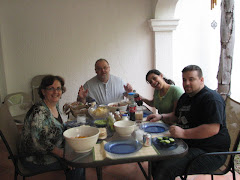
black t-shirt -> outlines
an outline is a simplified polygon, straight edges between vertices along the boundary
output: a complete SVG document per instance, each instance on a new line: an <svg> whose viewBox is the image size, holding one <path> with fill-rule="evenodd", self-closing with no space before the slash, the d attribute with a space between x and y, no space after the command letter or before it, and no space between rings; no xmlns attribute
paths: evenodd
<svg viewBox="0 0 240 180"><path fill-rule="evenodd" d="M188 145L189 147L193 147L200 148L208 152L221 151L228 151L230 144L230 137L227 130L226 125L225 103L221 95L205 86L201 91L194 96L190 97L185 93L181 96L178 102L176 109L175 114L178 118L178 125L185 129L193 128L203 124L207 124L218 123L220 124L220 128L219 133L211 137L203 139L183 139Z"/></svg>

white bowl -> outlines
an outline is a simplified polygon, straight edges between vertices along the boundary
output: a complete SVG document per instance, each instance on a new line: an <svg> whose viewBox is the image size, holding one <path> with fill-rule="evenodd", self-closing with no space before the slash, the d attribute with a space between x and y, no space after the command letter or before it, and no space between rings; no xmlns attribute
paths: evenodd
<svg viewBox="0 0 240 180"><path fill-rule="evenodd" d="M135 126L135 122L127 120L120 120L122 121L118 121L114 123L114 127L117 133L121 136L129 136L133 133Z"/></svg>
<svg viewBox="0 0 240 180"><path fill-rule="evenodd" d="M118 108L120 111L126 111L128 106L128 103L124 101L122 102L117 102L109 103L108 106L110 111L114 113Z"/></svg>
<svg viewBox="0 0 240 180"><path fill-rule="evenodd" d="M90 151L93 148L97 141L98 140L99 132L98 128L94 127L86 126L81 126L79 127L71 128L65 131L64 131L63 135L70 147L72 147L74 151L79 152L77 153L82 153ZM87 136L84 138L77 138L75 137L80 137L78 136Z"/></svg>

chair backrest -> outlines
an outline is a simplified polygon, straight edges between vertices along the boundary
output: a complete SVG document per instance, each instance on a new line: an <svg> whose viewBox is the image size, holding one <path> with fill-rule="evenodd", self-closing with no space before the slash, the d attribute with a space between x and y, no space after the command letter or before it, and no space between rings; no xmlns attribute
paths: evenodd
<svg viewBox="0 0 240 180"><path fill-rule="evenodd" d="M6 104L9 108L10 113L14 118L14 116L25 115L30 108L31 108L32 104L31 96L26 93L22 92L18 92L16 93L12 93L7 95L4 99L4 104Z"/></svg>
<svg viewBox="0 0 240 180"><path fill-rule="evenodd" d="M228 130L230 135L231 141L231 143L229 151L236 151L238 147L240 138L240 103L236 101L229 97L227 97L226 102L226 121ZM229 167L230 159L230 155L225 163L225 166Z"/></svg>
<svg viewBox="0 0 240 180"><path fill-rule="evenodd" d="M40 85L43 78L44 77L47 75L38 75L34 77L33 77L31 81L32 93L32 99L33 103L35 103L39 101L40 99L39 95L38 94L38 89Z"/></svg>
<svg viewBox="0 0 240 180"><path fill-rule="evenodd" d="M226 121L228 130L231 138L231 142L230 151L233 151L237 149L238 148L236 148L239 143L239 141L237 141L239 137L240 129L240 103L234 100L229 97L227 97L226 102Z"/></svg>
<svg viewBox="0 0 240 180"><path fill-rule="evenodd" d="M17 127L8 109L7 104L4 104L0 106L0 131L1 137L5 144L7 148L10 155L11 156L17 155L18 153L17 147L20 139L20 135Z"/></svg>

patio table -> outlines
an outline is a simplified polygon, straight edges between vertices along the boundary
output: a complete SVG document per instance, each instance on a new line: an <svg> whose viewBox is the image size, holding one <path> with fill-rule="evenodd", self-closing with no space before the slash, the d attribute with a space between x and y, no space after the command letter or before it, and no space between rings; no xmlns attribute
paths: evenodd
<svg viewBox="0 0 240 180"><path fill-rule="evenodd" d="M96 168L98 180L102 180L102 167L112 165L130 163L137 162L143 173L146 179L151 179L151 161L157 161L174 158L179 158L184 156L188 152L188 147L186 143L180 139L176 139L176 149L168 149L160 148L152 144L152 146L148 147L143 146L139 151L140 152L135 152L130 154L124 155L115 155L104 150L104 144L111 141L115 140L119 140L134 139L135 141L135 134L133 133L131 137L121 137L116 133L114 133L113 136L108 138L103 141L98 142L90 152L84 153L76 153L66 142L64 156L67 164L73 167L90 168ZM148 175L144 170L140 162L145 162L143 161L148 161Z"/></svg>

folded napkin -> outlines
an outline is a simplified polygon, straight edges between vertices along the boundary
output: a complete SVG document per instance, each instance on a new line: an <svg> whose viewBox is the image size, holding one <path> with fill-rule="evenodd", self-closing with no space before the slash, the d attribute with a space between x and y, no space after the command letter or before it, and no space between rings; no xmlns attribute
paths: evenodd
<svg viewBox="0 0 240 180"><path fill-rule="evenodd" d="M139 151L133 153L127 154L116 154L105 151L104 146L107 142L106 141L102 141L102 143L98 144L97 143L94 147L94 155L95 161L100 161L106 159L104 158L112 159L116 159L132 157L136 157L156 155L158 154L158 151L155 151L155 148L152 146L147 147L143 146Z"/></svg>

